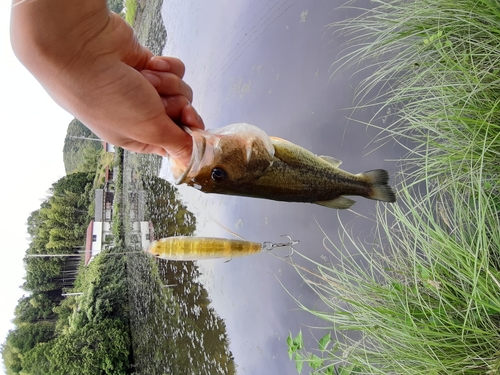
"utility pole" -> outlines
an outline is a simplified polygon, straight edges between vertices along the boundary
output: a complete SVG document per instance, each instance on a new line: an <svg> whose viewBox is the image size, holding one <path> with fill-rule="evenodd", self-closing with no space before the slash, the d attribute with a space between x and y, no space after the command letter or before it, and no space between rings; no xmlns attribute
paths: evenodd
<svg viewBox="0 0 500 375"><path fill-rule="evenodd" d="M60 295L65 297L68 296L73 296L82 295L85 293L81 292L77 292L73 293L63 293Z"/></svg>
<svg viewBox="0 0 500 375"><path fill-rule="evenodd" d="M27 254L26 257L31 258L36 258L55 257L80 257L83 255L81 254Z"/></svg>
<svg viewBox="0 0 500 375"><path fill-rule="evenodd" d="M102 139L98 138L94 138L78 136L68 136L68 138L80 139L96 141L102 142Z"/></svg>

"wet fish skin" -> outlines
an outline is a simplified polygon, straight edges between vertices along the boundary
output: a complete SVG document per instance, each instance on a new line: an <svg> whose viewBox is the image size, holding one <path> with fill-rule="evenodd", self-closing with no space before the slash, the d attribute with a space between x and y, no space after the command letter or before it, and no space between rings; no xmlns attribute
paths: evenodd
<svg viewBox="0 0 500 375"><path fill-rule="evenodd" d="M187 131L193 136L193 153L190 164L186 166L179 165L175 160L171 160L171 167L177 184L185 183L207 193L214 193L262 198L280 201L313 203L342 210L350 207L356 202L343 195L358 195L366 198L395 203L395 194L388 185L389 177L387 171L380 169L368 171L358 174L352 174L338 168L341 162L331 157L319 156L291 142L275 137L269 137L260 128L247 124L234 124L211 132L195 129Z"/></svg>

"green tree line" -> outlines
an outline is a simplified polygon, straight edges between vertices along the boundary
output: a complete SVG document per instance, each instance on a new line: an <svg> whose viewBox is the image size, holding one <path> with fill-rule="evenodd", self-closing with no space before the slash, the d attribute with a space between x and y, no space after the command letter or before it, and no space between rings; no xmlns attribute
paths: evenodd
<svg viewBox="0 0 500 375"><path fill-rule="evenodd" d="M63 149L63 157L66 173L67 175L77 172L90 172L95 171L96 164L99 157L103 151L102 143L97 135L90 131L85 125L75 118L69 123Z"/></svg>
<svg viewBox="0 0 500 375"><path fill-rule="evenodd" d="M10 331L1 351L8 375L81 375L155 373L173 373L177 374L208 373L235 374L235 367L224 322L210 306L208 292L198 280L199 268L192 262L156 262L146 254L118 254L127 250L116 248L102 252L86 267L81 260L75 263L59 257L33 258L28 255L51 254L72 254L82 247L86 226L90 218L87 213L94 174L76 173L67 176L53 185L48 198L28 217L28 232L31 239L25 260L26 275L23 287L28 294L20 299L15 311L15 329ZM196 227L196 218L178 198L175 187L156 177L148 177L142 181L147 190L146 206L157 236L178 235L192 235ZM63 298L61 293L71 287L82 294ZM76 279L70 282L62 275L69 270L77 272ZM173 286L165 289L164 284Z"/></svg>
<svg viewBox="0 0 500 375"><path fill-rule="evenodd" d="M55 306L51 303L53 320L47 317L43 318L30 297L24 297L16 310L16 329L10 332L2 348L7 374L30 375L69 375L130 374L130 340L125 257L109 256L104 252L86 267L82 267L75 282L75 289L83 291L83 295L66 297Z"/></svg>
<svg viewBox="0 0 500 375"><path fill-rule="evenodd" d="M4 363L8 374L31 374L40 373L45 366L41 365L35 369L31 364L36 359L41 360L41 350L48 350L57 334L56 326L58 318L57 307L61 304L63 288L72 288L79 261L79 257L32 257L43 255L66 254L78 254L78 250L82 247L88 218L87 209L90 200L88 192L94 178L93 173L75 173L64 177L53 184L49 191L49 195L37 211L32 212L27 221L27 229L30 239L29 247L26 251L25 264L26 275L22 288L28 293L19 300L15 313L15 329L10 331L2 348Z"/></svg>

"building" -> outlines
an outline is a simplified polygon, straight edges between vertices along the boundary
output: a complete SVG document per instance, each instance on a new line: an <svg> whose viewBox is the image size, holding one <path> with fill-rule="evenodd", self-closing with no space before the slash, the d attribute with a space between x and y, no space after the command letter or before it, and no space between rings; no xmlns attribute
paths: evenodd
<svg viewBox="0 0 500 375"><path fill-rule="evenodd" d="M92 220L87 228L85 247L85 264L87 265L92 259L95 256L103 250L107 249L113 246L114 240L112 232L113 202L114 198L114 194L113 192L101 189L95 189L95 201L94 220Z"/></svg>
<svg viewBox="0 0 500 375"><path fill-rule="evenodd" d="M115 149L113 144L103 141L102 142L103 147L106 152L115 152Z"/></svg>
<svg viewBox="0 0 500 375"><path fill-rule="evenodd" d="M88 225L86 234L85 251L85 265L89 264L91 260L103 250L109 249L114 246L114 237L112 231L113 205L114 193L110 191L106 191L102 189L95 189L95 210L94 219ZM129 240L133 246L144 250L148 248L153 239L153 233L151 221L144 221L143 209L132 209L130 213L131 219L131 224ZM142 208L144 204L138 201L131 205L134 207ZM134 196L141 199L144 195L143 192L140 192ZM105 186L110 186L106 183Z"/></svg>

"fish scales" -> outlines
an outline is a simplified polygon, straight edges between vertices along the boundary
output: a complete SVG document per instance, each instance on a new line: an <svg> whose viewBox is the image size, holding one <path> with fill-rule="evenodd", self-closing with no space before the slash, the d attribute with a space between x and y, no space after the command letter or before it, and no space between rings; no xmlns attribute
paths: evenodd
<svg viewBox="0 0 500 375"><path fill-rule="evenodd" d="M175 236L164 238L154 242L150 247L148 251L152 254L161 258L171 260L193 260L191 261L207 259L230 258L254 254L262 251L262 244L256 242L210 237Z"/></svg>
<svg viewBox="0 0 500 375"><path fill-rule="evenodd" d="M239 187L228 184L233 192L237 191L241 195L272 199L276 197L283 201L298 202L307 202L311 203L334 199L342 195L357 195L368 197L371 191L371 186L363 176L351 174L335 167L307 150L296 146L288 142L271 137L275 149L275 153L271 164L265 173L257 179L253 183Z"/></svg>

